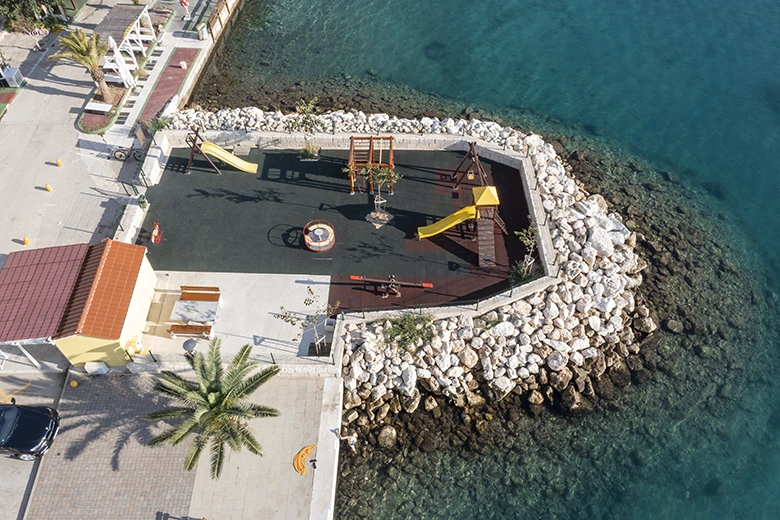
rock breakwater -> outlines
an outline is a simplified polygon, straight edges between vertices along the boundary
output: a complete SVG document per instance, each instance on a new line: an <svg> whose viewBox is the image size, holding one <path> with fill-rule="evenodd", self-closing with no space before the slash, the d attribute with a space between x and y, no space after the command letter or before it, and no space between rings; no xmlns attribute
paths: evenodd
<svg viewBox="0 0 780 520"><path fill-rule="evenodd" d="M380 424L389 413L414 412L421 403L420 386L432 394L449 397L457 406L469 407L483 404L485 399L500 400L512 392L521 396L532 410L547 405L575 412L591 410L598 394L608 398L633 379L642 382L652 377L639 356L640 341L658 327L649 307L636 301L634 290L639 286L646 263L635 253L636 237L624 223L621 215L610 212L604 197L588 193L575 179L554 148L540 137L491 122L445 118L404 119L381 114L337 111L317 116L319 132L437 134L459 135L480 139L531 158L558 264L558 283L542 291L478 317L463 316L430 322L430 342L403 345L386 333L392 324L385 320L369 324L348 324L344 342L345 423ZM169 126L177 130L197 125L208 130L284 131L290 115L250 107L210 112L187 110L175 114Z"/></svg>

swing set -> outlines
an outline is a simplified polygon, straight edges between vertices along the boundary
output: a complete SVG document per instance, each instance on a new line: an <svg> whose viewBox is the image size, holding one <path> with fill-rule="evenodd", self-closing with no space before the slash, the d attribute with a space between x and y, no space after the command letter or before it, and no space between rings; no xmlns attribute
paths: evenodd
<svg viewBox="0 0 780 520"><path fill-rule="evenodd" d="M358 173L364 169L369 172L368 185L369 193L373 195L375 191L372 173L374 167L384 167L394 170L394 150L393 145L394 137L356 136L351 136L348 163L348 167L350 182L350 194L354 196L356 187L361 194L366 192L366 177ZM389 186L389 193L393 195L393 184L391 179ZM385 161L385 152L387 152L387 161Z"/></svg>

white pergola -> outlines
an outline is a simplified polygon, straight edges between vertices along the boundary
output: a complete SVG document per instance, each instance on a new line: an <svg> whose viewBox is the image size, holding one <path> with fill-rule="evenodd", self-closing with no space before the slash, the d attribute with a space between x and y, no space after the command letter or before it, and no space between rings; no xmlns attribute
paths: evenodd
<svg viewBox="0 0 780 520"><path fill-rule="evenodd" d="M155 40L156 36L148 10L148 5L119 5L112 8L101 23L96 27L95 31L109 46L109 53L105 56L104 67L114 72L126 87L132 87L137 84L131 72L139 68L135 54L139 53L146 57L146 45Z"/></svg>

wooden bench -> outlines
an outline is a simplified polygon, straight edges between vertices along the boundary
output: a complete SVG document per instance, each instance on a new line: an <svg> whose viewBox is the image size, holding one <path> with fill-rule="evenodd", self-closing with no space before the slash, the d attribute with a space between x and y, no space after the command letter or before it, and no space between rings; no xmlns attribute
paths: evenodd
<svg viewBox="0 0 780 520"><path fill-rule="evenodd" d="M209 325L172 325L168 331L173 339L179 336L201 336L207 338L211 337L213 327Z"/></svg>
<svg viewBox="0 0 780 520"><path fill-rule="evenodd" d="M180 286L180 290L184 292L192 291L199 292L209 292L220 293L220 287L200 286Z"/></svg>
<svg viewBox="0 0 780 520"><path fill-rule="evenodd" d="M112 109L113 105L109 104L93 102L89 102L85 107L85 111L98 113L105 114L109 113Z"/></svg>
<svg viewBox="0 0 780 520"><path fill-rule="evenodd" d="M220 301L221 296L220 293L206 292L182 292L179 300L196 301L214 301L212 302Z"/></svg>

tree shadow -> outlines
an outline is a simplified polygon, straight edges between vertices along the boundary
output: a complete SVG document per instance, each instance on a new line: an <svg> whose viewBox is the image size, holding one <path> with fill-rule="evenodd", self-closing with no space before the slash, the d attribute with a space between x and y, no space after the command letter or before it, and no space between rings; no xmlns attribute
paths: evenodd
<svg viewBox="0 0 780 520"><path fill-rule="evenodd" d="M123 450L132 439L144 447L159 431L159 422L147 420L145 415L170 405L172 401L162 394L153 390L155 378L150 376L137 376L129 374L113 375L98 377L71 375L71 379L80 383L76 389L67 388L60 406L64 409L60 413L61 425L60 434L71 434L77 430L81 435L78 442L71 442L65 449L64 458L72 461L88 451L94 443L105 442L106 436L113 436L110 464L113 471L120 471L120 458Z"/></svg>

